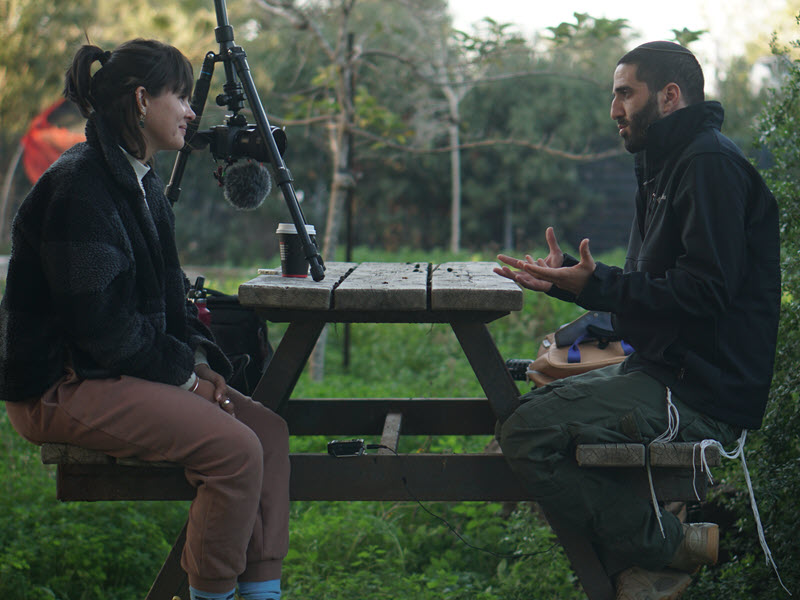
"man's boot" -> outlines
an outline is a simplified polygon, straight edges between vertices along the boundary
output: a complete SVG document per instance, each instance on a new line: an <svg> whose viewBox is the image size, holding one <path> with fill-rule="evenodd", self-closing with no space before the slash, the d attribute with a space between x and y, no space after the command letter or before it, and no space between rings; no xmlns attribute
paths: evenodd
<svg viewBox="0 0 800 600"><path fill-rule="evenodd" d="M696 572L701 566L717 564L719 545L719 530L718 525L711 523L683 523L684 537L679 547L668 566L670 568L690 573Z"/></svg>

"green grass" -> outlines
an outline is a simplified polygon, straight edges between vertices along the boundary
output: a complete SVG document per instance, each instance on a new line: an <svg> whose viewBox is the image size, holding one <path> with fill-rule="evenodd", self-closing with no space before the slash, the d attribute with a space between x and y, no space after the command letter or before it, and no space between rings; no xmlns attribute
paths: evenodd
<svg viewBox="0 0 800 600"><path fill-rule="evenodd" d="M575 599L583 597L560 548L549 529L528 504L512 507L492 502L421 503L409 502L294 502L291 515L291 547L284 570L285 599L407 600L528 600L532 598ZM58 503L55 499L54 469L40 465L37 448L21 440L12 430L3 410L0 417L0 593L5 600L132 600L144 596L187 513L187 503ZM343 325L329 327L323 381L312 381L306 370L296 386L296 397L471 397L484 395L449 325L389 324L358 324L351 327L349 367L343 364ZM523 310L491 323L489 328L503 357L534 357L542 335L581 314L580 308L527 292ZM488 436L401 437L403 451L479 451L490 441ZM407 253L387 255L357 249L354 261L494 260L489 256ZM204 269L207 286L234 294L239 283L256 275L257 265L250 269ZM323 452L327 440L321 437L293 438L292 450ZM498 556L472 548L456 537L444 522L427 511L442 517L471 544L500 554L531 554L521 558ZM276 346L286 326L270 325L270 340Z"/></svg>

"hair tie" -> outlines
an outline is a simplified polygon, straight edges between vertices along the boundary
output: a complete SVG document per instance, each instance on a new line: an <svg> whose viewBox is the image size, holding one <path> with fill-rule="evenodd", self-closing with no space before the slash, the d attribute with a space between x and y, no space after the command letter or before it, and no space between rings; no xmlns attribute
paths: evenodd
<svg viewBox="0 0 800 600"><path fill-rule="evenodd" d="M107 61L111 58L111 52L109 51L103 51L98 58L98 59L101 64L101 66L105 65Z"/></svg>

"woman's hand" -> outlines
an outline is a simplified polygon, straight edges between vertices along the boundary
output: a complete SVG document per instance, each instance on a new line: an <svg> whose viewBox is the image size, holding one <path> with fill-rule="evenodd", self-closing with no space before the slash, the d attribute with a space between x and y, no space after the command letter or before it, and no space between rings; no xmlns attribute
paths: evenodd
<svg viewBox="0 0 800 600"><path fill-rule="evenodd" d="M200 364L195 366L195 373L200 379L197 393L205 397L210 400L218 403L222 409L232 415L234 414L234 409L233 404L227 394L227 385L225 379L218 373L211 369L209 365L205 364Z"/></svg>

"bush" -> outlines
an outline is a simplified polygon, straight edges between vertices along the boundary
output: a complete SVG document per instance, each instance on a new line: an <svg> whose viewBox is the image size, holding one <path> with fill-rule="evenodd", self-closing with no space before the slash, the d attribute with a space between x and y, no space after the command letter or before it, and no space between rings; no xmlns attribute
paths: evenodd
<svg viewBox="0 0 800 600"><path fill-rule="evenodd" d="M794 594L800 591L800 554L796 536L800 523L797 500L800 495L800 477L798 473L798 457L800 453L800 405L797 400L800 389L800 265L800 200L796 194L800 183L800 62L789 60L787 50L773 45L773 51L784 68L781 88L773 90L760 122L760 145L774 158L774 166L764 174L778 201L781 217L782 269L783 299L774 379L763 429L748 436L747 454L756 496L768 543L784 584ZM756 526L750 510L745 481L738 466L728 466L725 471L725 488L736 493L716 493L716 502L735 517L734 527L728 531L723 543L730 555L730 560L707 572L697 585L692 586L686 598L731 597L770 600L787 596L771 567L767 563L756 536Z"/></svg>
<svg viewBox="0 0 800 600"><path fill-rule="evenodd" d="M4 409L0 414L0 446L3 459L0 463L0 597L9 600L79 600L141 597L149 589L144 586L154 578L188 514L186 503L156 503L102 502L90 504L59 503L55 498L55 469L41 465L38 448L22 440L11 427Z"/></svg>

